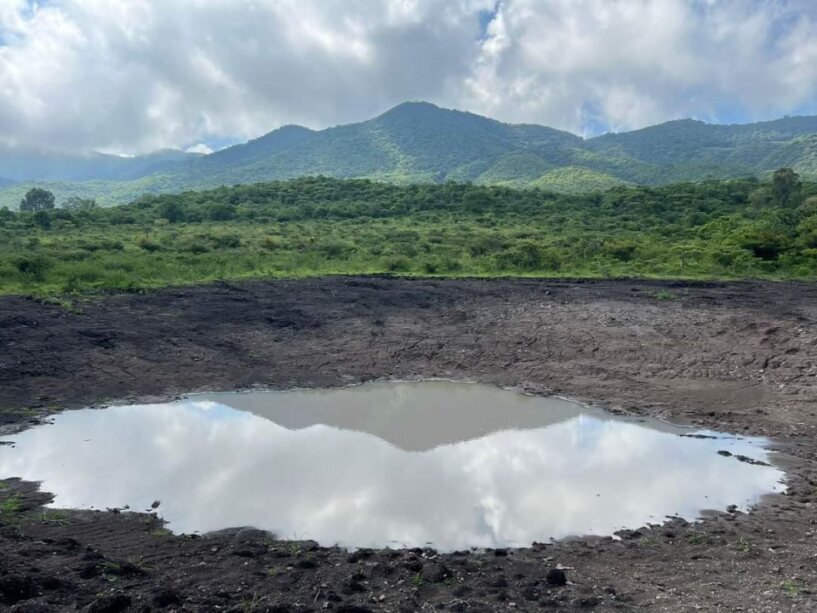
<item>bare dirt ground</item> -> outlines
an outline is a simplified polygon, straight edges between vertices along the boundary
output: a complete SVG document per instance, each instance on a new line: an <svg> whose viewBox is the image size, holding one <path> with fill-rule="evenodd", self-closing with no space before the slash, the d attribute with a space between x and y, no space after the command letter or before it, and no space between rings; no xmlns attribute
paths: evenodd
<svg viewBox="0 0 817 613"><path fill-rule="evenodd" d="M207 610L282 611L548 610L553 609L634 610L817 611L817 285L789 283L679 283L631 281L405 280L365 277L226 284L168 289L141 295L114 295L69 309L18 297L0 298L0 426L8 433L37 422L53 411L113 401L134 401L208 389L337 385L377 378L447 377L522 387L538 393L567 395L619 410L647 414L726 431L770 436L779 450L775 460L788 471L788 493L766 499L753 513L713 512L694 525L678 520L621 534L622 539L582 539L515 550L438 554L432 550L348 552L307 542L274 541L269 535L245 529L198 537L168 535L153 513L43 510L48 497L33 484L14 480L0 481L0 604L12 610L37 611L83 608L89 611Z"/></svg>

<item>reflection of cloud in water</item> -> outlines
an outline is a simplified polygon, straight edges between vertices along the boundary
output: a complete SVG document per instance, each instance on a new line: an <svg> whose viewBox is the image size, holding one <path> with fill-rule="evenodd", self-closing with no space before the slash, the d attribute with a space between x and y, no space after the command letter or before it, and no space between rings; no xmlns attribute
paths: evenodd
<svg viewBox="0 0 817 613"><path fill-rule="evenodd" d="M68 412L57 416L53 425L38 427L13 437L17 448L0 447L0 475L44 481L43 489L57 493L56 504L65 507L148 506L153 499L162 500L161 513L176 531L205 531L248 524L273 531L283 537L313 538L324 544L339 542L353 546L434 543L442 549L520 544L578 533L609 534L620 527L660 521L668 513L694 518L701 509L746 503L774 489L782 474L774 468L748 465L714 453L725 447L739 454L752 445L742 440L716 441L684 438L631 423L586 414L537 429L500 431L465 442L441 446L422 453L403 451L373 435L317 424L292 431L263 418L209 402L188 400L168 405L148 405Z"/></svg>

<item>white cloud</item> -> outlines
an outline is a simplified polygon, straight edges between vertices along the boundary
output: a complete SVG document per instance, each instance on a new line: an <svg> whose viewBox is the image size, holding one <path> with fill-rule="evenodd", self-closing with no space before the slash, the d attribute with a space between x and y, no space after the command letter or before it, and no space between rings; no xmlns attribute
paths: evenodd
<svg viewBox="0 0 817 613"><path fill-rule="evenodd" d="M34 11L16 0L2 12L4 47L0 47L0 133L7 140L67 147L81 146L138 151L170 146L186 146L212 138L253 137L286 122L317 126L364 119L405 98L440 98L468 74L468 58L478 51L478 10L488 4L483 0L453 0L442 4L431 0L380 1L376 0L145 0L51 0Z"/></svg>
<svg viewBox="0 0 817 613"><path fill-rule="evenodd" d="M39 0L0 0L0 140L62 148L92 148L132 153L171 146L187 148L226 139L255 137L286 122L317 127L365 119L407 99L423 99L508 120L542 123L579 132L632 128L686 115L713 120L771 116L799 110L817 111L817 6L808 0L501 0L166 0ZM482 36L480 11L498 10Z"/></svg>
<svg viewBox="0 0 817 613"><path fill-rule="evenodd" d="M206 144L202 143L198 143L198 144L188 147L185 151L189 153L209 154L213 152L212 148Z"/></svg>
<svg viewBox="0 0 817 613"><path fill-rule="evenodd" d="M763 117L804 107L815 109L817 93L817 6L806 2L771 3L739 0L552 0L547 3L532 0L504 0L490 28L473 76L467 81L469 105L510 120L543 121L579 132L599 123L613 129L627 129L684 116L723 121L735 116Z"/></svg>

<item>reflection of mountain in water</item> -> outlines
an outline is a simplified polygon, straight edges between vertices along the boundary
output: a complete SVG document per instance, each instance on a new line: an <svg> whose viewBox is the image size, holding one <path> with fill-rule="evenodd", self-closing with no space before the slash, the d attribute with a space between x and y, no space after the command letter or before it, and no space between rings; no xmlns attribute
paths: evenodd
<svg viewBox="0 0 817 613"><path fill-rule="evenodd" d="M195 400L206 399L263 417L291 430L296 430L319 424L372 434L405 451L426 451L439 446L476 439L498 431L542 428L571 419L590 410L576 403L560 399L527 396L488 386L440 381L416 383L372 383L348 388L325 390L295 390L282 392L222 393L195 396Z"/></svg>
<svg viewBox="0 0 817 613"><path fill-rule="evenodd" d="M716 453L723 450L767 460L766 452L747 439L686 439L652 423L634 424L563 401L529 397L479 385L429 384L378 384L343 390L227 395L169 403L67 411L56 416L52 422L14 435L15 446L0 446L0 477L15 476L42 483L43 490L55 493L57 505L81 508L129 507L140 510L161 499L160 513L173 531L208 531L234 526L252 526L284 536L298 535L328 545L336 543L354 547L421 546L428 543L447 551L475 546L507 547L575 534L610 535L618 529L661 520L667 513L693 520L703 508L722 509L733 503L744 509L764 493L781 490L779 469L769 466L754 466ZM232 409L226 402L249 410Z"/></svg>

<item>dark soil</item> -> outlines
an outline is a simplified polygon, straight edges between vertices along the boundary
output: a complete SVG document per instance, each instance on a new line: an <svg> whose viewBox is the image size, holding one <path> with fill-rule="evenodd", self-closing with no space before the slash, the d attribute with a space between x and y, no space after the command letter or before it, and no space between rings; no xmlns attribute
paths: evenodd
<svg viewBox="0 0 817 613"><path fill-rule="evenodd" d="M17 297L0 298L0 422L7 433L37 422L53 411L113 401L132 401L209 389L337 385L377 378L447 377L522 387L542 394L559 393L622 410L740 433L770 436L779 450L774 460L788 471L788 493L768 498L749 514L716 510L694 525L676 519L620 534L621 539L578 539L522 549L438 554L431 550L361 551L352 553L307 542L274 541L268 534L245 528L199 537L169 535L155 514L42 509L49 496L29 482L0 481L0 606L22 611L74 610L101 611L196 610L279 611L547 610L551 609L781 611L817 611L817 285L788 283L674 283L625 281L447 280L403 280L372 278L324 278L300 281L260 282L167 289L143 295L115 295L66 308Z"/></svg>

